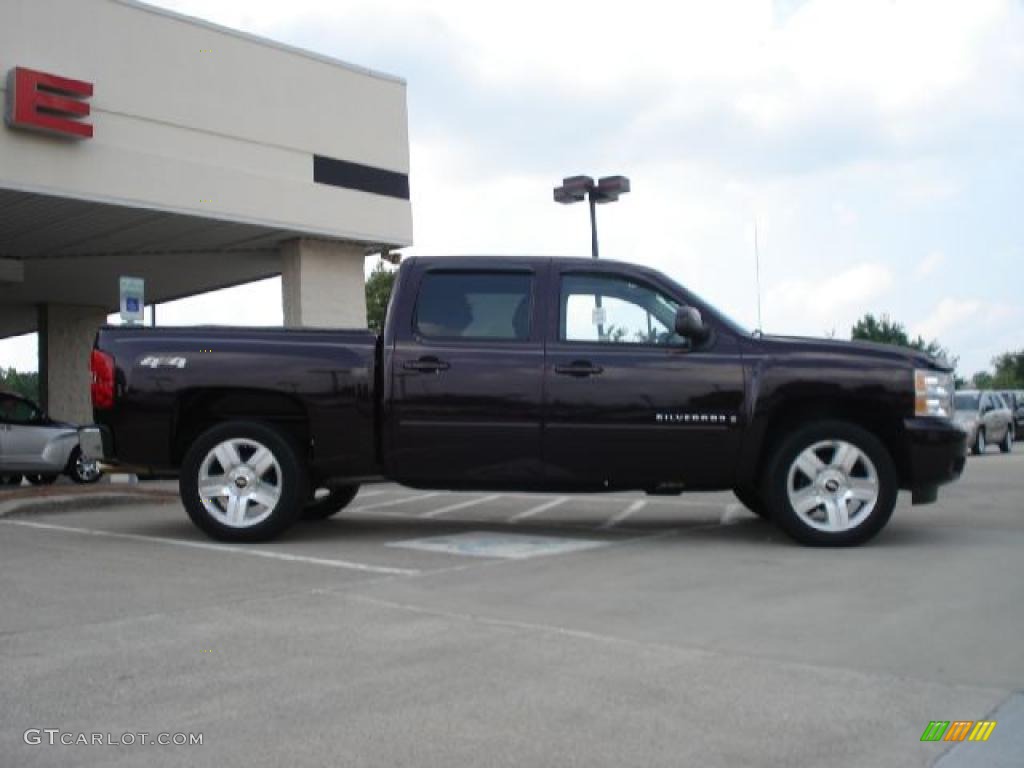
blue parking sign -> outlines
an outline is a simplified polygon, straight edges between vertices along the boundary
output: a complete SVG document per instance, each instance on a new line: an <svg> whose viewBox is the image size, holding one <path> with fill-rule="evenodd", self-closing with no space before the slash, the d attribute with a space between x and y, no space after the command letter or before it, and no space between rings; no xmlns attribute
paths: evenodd
<svg viewBox="0 0 1024 768"><path fill-rule="evenodd" d="M144 295L144 280L140 278L128 277L120 277L119 281L120 293L120 315L123 323L134 324L143 323Z"/></svg>

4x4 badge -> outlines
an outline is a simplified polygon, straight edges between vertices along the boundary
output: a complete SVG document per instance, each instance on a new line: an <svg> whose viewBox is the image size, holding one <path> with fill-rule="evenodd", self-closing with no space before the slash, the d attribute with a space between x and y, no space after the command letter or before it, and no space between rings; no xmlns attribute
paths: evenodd
<svg viewBox="0 0 1024 768"><path fill-rule="evenodd" d="M154 369L162 367L172 367L182 369L186 367L187 363L187 359L182 356L146 356L139 361L140 366Z"/></svg>

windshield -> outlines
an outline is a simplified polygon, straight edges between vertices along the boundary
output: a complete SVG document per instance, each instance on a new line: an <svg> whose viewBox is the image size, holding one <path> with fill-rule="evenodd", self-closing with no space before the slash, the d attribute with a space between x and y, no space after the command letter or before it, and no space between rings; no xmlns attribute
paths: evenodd
<svg viewBox="0 0 1024 768"><path fill-rule="evenodd" d="M976 394L955 394L955 410L960 411L977 411L979 406L979 396Z"/></svg>

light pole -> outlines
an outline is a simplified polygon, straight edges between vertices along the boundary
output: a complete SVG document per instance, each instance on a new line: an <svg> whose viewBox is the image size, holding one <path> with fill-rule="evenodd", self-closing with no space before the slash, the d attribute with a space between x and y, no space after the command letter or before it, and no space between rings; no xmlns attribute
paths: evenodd
<svg viewBox="0 0 1024 768"><path fill-rule="evenodd" d="M552 191L555 202L566 204L572 204L587 199L589 203L591 234L592 257L597 260L599 253L596 219L596 205L617 201L619 196L630 191L630 183L627 177L619 175L600 178L596 183L592 177L582 175L564 178L561 186L557 187Z"/></svg>

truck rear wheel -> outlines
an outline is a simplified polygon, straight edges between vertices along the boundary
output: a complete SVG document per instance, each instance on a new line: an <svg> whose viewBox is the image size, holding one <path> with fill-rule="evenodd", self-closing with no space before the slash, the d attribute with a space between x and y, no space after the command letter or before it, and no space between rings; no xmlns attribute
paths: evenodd
<svg viewBox="0 0 1024 768"><path fill-rule="evenodd" d="M783 440L772 460L764 477L762 493L774 519L787 534L802 544L820 546L849 546L861 544L875 536L890 519L897 498L898 482L894 464L885 446L871 433L853 424L839 421L823 421L799 428Z"/></svg>
<svg viewBox="0 0 1024 768"><path fill-rule="evenodd" d="M326 519L336 514L350 504L359 492L360 486L356 485L336 486L329 487L329 494L321 498L315 499L307 504L302 511L302 518L306 520L319 520Z"/></svg>
<svg viewBox="0 0 1024 768"><path fill-rule="evenodd" d="M307 495L305 471L292 441L277 429L257 422L233 421L215 426L200 435L188 450L183 461L179 484L183 503L192 521L211 537L226 541L248 542L269 540L283 533L298 518Z"/></svg>

